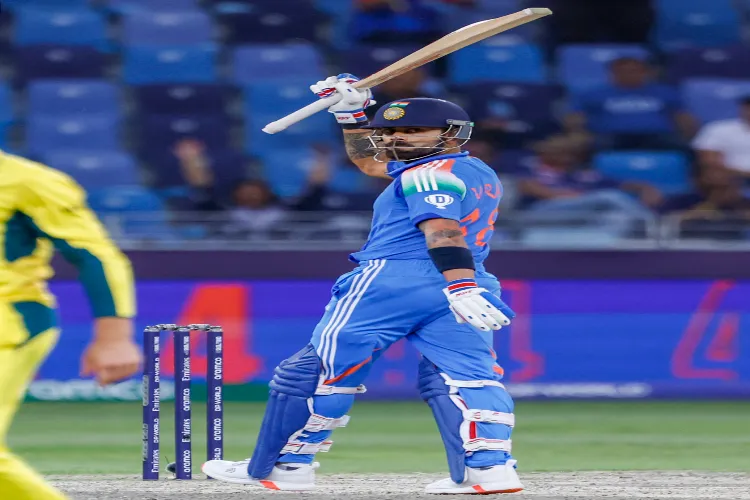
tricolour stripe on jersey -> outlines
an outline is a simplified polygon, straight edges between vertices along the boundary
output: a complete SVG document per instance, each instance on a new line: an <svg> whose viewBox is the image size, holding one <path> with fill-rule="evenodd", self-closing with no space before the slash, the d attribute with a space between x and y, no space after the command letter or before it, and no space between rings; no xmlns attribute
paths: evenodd
<svg viewBox="0 0 750 500"><path fill-rule="evenodd" d="M405 197L418 193L441 191L449 191L455 193L462 199L464 198L467 190L463 181L450 171L455 160L437 160L408 170L402 174L401 181Z"/></svg>

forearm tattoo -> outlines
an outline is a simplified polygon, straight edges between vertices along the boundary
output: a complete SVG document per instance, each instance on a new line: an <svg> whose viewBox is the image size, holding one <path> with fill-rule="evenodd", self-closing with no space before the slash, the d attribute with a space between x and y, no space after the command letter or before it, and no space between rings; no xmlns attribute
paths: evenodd
<svg viewBox="0 0 750 500"><path fill-rule="evenodd" d="M372 132L368 131L363 132L350 132L344 134L344 140L347 154L351 160L357 160L367 158L374 156L374 152L369 138Z"/></svg>
<svg viewBox="0 0 750 500"><path fill-rule="evenodd" d="M452 246L467 247L463 237L462 231L455 229L442 229L430 233L426 235L426 240L428 248L432 248Z"/></svg>

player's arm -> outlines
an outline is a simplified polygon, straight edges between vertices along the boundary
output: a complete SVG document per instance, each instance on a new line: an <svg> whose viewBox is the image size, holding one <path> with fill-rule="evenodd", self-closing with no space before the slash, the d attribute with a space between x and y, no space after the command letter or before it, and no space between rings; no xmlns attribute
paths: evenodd
<svg viewBox="0 0 750 500"><path fill-rule="evenodd" d="M359 79L351 74L341 74L318 82L309 88L319 97L326 98L338 93L343 95L343 99L328 109L336 118L343 131L346 151L349 158L365 175L390 179L386 172L386 163L376 161L374 157L375 153L369 138L373 131L359 128L368 122L364 109L376 103L372 98L371 90L358 90L351 86Z"/></svg>
<svg viewBox="0 0 750 500"><path fill-rule="evenodd" d="M25 190L20 209L33 220L40 236L49 239L67 260L79 270L79 279L85 290L95 318L94 339L84 355L81 375L95 374L100 383L105 384L131 376L138 371L140 360L139 351L133 340L134 333L132 319L135 313L135 300L132 268L129 261L109 238L100 222L86 204L84 191L67 176L51 170L39 170L38 177L21 187Z"/></svg>
<svg viewBox="0 0 750 500"><path fill-rule="evenodd" d="M410 219L424 234L429 256L439 272L446 278L447 286L442 290L447 297L450 309L459 323L468 323L483 331L498 330L503 326L507 326L515 315L507 305L486 289L478 286L475 280L475 264L473 254L465 240L460 225L463 202L467 189L462 179L451 171L452 161L440 169L434 170L417 167L403 172L396 192L403 195L408 206Z"/></svg>

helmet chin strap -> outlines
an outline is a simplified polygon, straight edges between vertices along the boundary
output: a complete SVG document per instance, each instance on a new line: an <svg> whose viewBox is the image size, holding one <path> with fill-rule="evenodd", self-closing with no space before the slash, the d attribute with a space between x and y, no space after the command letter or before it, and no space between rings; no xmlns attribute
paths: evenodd
<svg viewBox="0 0 750 500"><path fill-rule="evenodd" d="M455 135L447 136L454 126L450 125L446 131L438 136L440 140L432 147L433 151L425 155L414 158L402 159L398 157L398 151L394 148L387 146L377 145L383 143L383 135L374 135L369 136L372 147L376 152L373 158L377 162L386 163L390 161L411 162L423 159L432 156L440 154L448 150L456 147L460 148L470 140L470 136L464 139L461 143L456 146L448 147L440 147L446 144L447 140L455 139ZM424 146L404 146L403 149L416 150L428 149ZM388 158L388 152L393 154L396 158Z"/></svg>

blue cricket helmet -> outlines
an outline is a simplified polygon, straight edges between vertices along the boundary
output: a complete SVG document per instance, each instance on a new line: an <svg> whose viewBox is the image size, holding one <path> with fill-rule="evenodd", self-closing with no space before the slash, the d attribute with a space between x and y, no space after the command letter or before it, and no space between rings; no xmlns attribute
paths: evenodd
<svg viewBox="0 0 750 500"><path fill-rule="evenodd" d="M379 109L371 123L361 128L376 129L398 127L416 127L443 128L457 127L458 131L454 138L469 140L474 124L465 110L454 103L445 100L432 98L411 98L394 101L386 104Z"/></svg>

